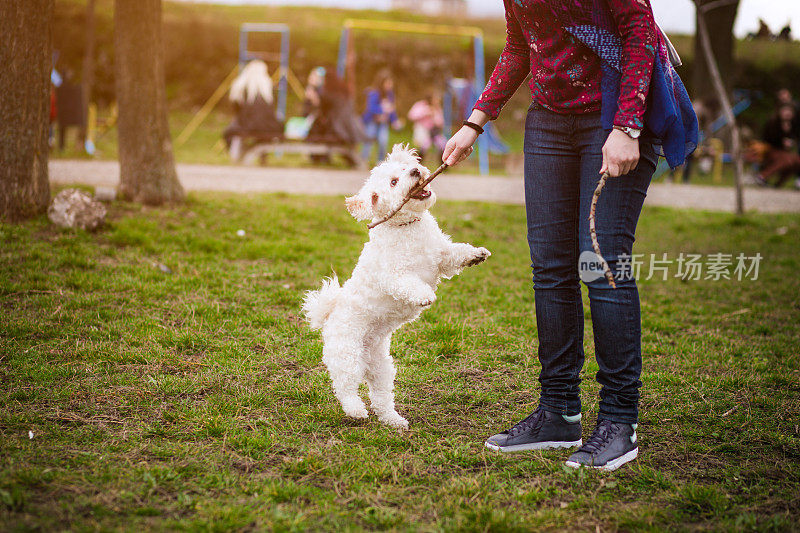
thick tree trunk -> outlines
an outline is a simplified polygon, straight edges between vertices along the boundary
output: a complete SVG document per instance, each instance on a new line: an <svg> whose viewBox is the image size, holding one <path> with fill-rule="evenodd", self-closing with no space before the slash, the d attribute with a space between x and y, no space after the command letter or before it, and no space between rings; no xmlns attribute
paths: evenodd
<svg viewBox="0 0 800 533"><path fill-rule="evenodd" d="M711 7L704 17L714 56L725 87L730 90L730 84L733 74L734 61L733 59L734 45L733 28L738 10L739 0L694 0L697 7L696 18L701 17L701 7ZM693 81L694 88L693 97L708 101L717 99L717 95L703 48L699 38L695 38L695 61Z"/></svg>
<svg viewBox="0 0 800 533"><path fill-rule="evenodd" d="M5 0L0 3L0 34L3 40L0 50L0 140L0 220L15 221L45 211L49 203L50 193L48 178L48 153L50 94L50 74L52 67L52 40L53 0L26 0L22 2Z"/></svg>
<svg viewBox="0 0 800 533"><path fill-rule="evenodd" d="M118 122L118 134L120 173L120 196L133 201L154 205L182 200L184 196L183 188L177 179L168 124L164 69L161 12L161 0L115 0L115 34L116 90L119 109Z"/></svg>

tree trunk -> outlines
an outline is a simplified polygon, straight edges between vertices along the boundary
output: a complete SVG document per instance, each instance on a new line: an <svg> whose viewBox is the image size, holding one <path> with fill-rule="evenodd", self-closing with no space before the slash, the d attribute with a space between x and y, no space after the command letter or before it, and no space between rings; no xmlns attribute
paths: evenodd
<svg viewBox="0 0 800 533"><path fill-rule="evenodd" d="M163 54L161 14L161 0L115 0L115 31L116 91L119 109L118 122L118 135L120 171L120 196L129 200L152 205L181 201L184 197L184 191L177 178L168 123Z"/></svg>
<svg viewBox="0 0 800 533"><path fill-rule="evenodd" d="M694 0L697 7L696 18L702 17L701 10L702 6L713 7L705 15L704 19L708 32L714 57L726 88L730 91L734 65L733 56L734 46L733 27L737 15L739 0ZM695 61L693 81L694 89L694 97L705 101L716 100L717 96L703 48L699 38L695 38L694 55Z"/></svg>
<svg viewBox="0 0 800 533"><path fill-rule="evenodd" d="M4 42L0 48L0 90L2 94L0 101L0 207L0 220L16 221L45 211L49 203L50 193L48 178L48 154L50 95L51 88L53 0L0 1L0 33Z"/></svg>
<svg viewBox="0 0 800 533"><path fill-rule="evenodd" d="M716 95L719 100L729 126L731 130L731 147L734 163L736 202L735 213L741 216L744 212L743 183L742 185L744 169L742 157L740 132L728 96L727 88L724 86L723 79L714 56L709 31L705 22L706 18L698 18L697 39L701 44L704 58L709 68L709 72Z"/></svg>
<svg viewBox="0 0 800 533"><path fill-rule="evenodd" d="M94 78L94 58L96 38L95 19L95 0L87 0L86 15L85 42L85 46L82 70L82 92L84 107L84 118L81 138L86 142L89 125L88 109L91 103Z"/></svg>

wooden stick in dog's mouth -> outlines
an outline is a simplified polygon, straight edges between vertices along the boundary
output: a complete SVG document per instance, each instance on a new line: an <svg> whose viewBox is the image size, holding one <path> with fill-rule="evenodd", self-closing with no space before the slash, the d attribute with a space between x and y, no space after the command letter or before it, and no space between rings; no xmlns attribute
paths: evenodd
<svg viewBox="0 0 800 533"><path fill-rule="evenodd" d="M382 218L368 225L368 229L372 229L382 223L385 222L391 218L411 199L423 200L430 196L431 192L424 189L431 182L440 174L450 166L444 163L429 175L430 176L410 189L399 206L394 209L388 214Z"/></svg>

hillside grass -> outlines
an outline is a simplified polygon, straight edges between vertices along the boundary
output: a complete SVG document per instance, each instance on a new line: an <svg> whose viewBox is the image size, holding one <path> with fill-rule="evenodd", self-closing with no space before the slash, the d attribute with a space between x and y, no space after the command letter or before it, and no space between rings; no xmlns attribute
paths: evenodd
<svg viewBox="0 0 800 533"><path fill-rule="evenodd" d="M339 199L302 196L202 194L177 207L153 209L124 203L110 205L108 227L95 234L54 229L43 217L18 226L0 226L0 530L50 530L278 530L653 530L797 531L800 514L800 290L797 215L731 215L646 208L638 231L637 253L763 254L757 281L641 280L644 368L639 460L612 474L566 469L564 451L499 455L484 449L482 440L531 412L538 398L535 324L523 208L445 201L433 208L444 229L456 239L490 248L491 260L440 286L436 305L396 334L391 348L399 369L396 385L399 411L411 421L411 431L400 433L371 420L358 423L345 419L333 395L321 360L321 341L298 316L302 294L334 270L346 279L366 236L365 228L348 217ZM584 433L595 421L598 388L587 304L586 366L583 373Z"/></svg>

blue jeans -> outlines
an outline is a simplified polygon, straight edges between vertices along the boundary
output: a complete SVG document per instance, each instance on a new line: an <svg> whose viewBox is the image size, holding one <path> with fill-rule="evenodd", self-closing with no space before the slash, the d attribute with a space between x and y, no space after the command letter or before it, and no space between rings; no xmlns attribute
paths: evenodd
<svg viewBox="0 0 800 533"><path fill-rule="evenodd" d="M376 141L378 145L378 153L376 159L378 162L387 156L390 129L390 125L386 122L380 123L373 121L365 123L365 131L370 140L364 143L362 147L362 156L365 161L369 161L373 145Z"/></svg>
<svg viewBox="0 0 800 533"><path fill-rule="evenodd" d="M532 263L539 345L541 395L540 406L549 411L570 415L581 412L580 373L584 363L583 341L584 321L579 272L579 257L583 251L592 251L588 222L591 198L600 176L603 144L609 134L600 127L600 113L565 115L548 111L534 104L528 112L525 135L525 186L528 238ZM596 378L601 385L599 418L624 423L637 423L641 367L641 331L639 295L633 275L617 276L618 270L626 264L624 254L631 255L636 226L657 160L652 144L643 139L640 143L641 158L636 169L622 177L609 179L599 199L596 214L596 229L601 250L616 278L617 289L611 288L604 277L587 282L598 372Z"/></svg>

